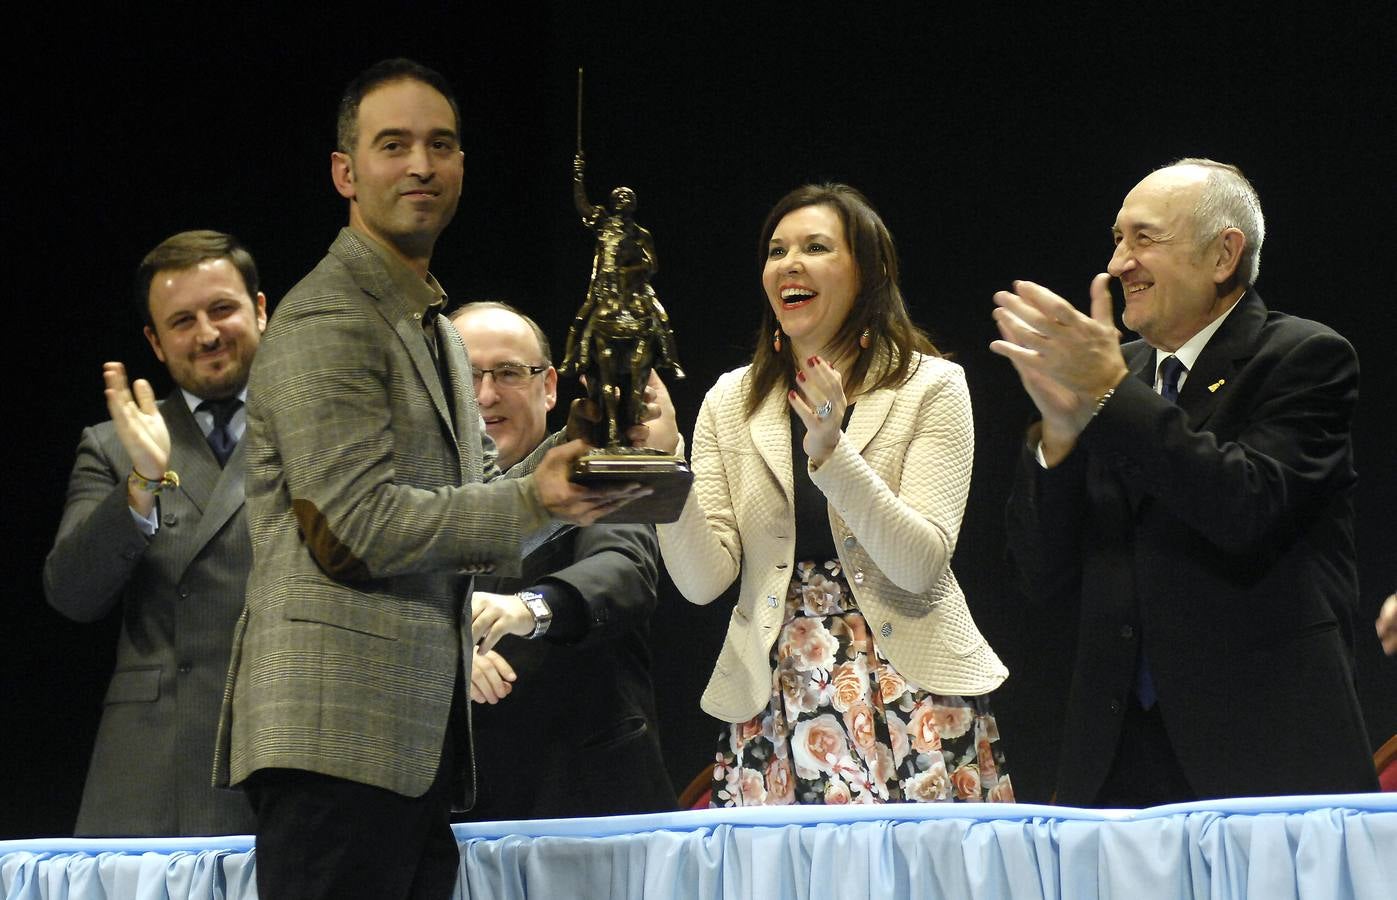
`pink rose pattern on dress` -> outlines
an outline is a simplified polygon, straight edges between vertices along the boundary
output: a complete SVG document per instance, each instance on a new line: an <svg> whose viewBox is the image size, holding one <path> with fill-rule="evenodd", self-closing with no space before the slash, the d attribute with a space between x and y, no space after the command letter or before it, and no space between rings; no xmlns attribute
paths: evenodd
<svg viewBox="0 0 1397 900"><path fill-rule="evenodd" d="M852 656L859 653L867 654L871 652L872 643L869 636L866 621L862 614L831 617L830 632L847 644L847 655Z"/></svg>
<svg viewBox="0 0 1397 900"><path fill-rule="evenodd" d="M826 696L828 685L826 681L811 677L811 673L798 671L789 655L778 663L775 674L776 681L788 708L795 714L816 710L822 703Z"/></svg>
<svg viewBox="0 0 1397 900"><path fill-rule="evenodd" d="M904 782L907 800L911 802L938 802L952 799L949 777L943 759L937 758L927 770L920 772Z"/></svg>
<svg viewBox="0 0 1397 900"><path fill-rule="evenodd" d="M935 713L936 707L930 696L914 708L907 723L907 735L913 749L924 753L941 751L941 734L935 723Z"/></svg>
<svg viewBox="0 0 1397 900"><path fill-rule="evenodd" d="M894 765L901 766L910 748L906 724L895 712L887 711L885 720L890 739L890 743Z"/></svg>
<svg viewBox="0 0 1397 900"><path fill-rule="evenodd" d="M896 773L896 768L892 751L886 746L882 744L875 744L875 754L870 762L869 771L874 783L886 784L891 781Z"/></svg>
<svg viewBox="0 0 1397 900"><path fill-rule="evenodd" d="M932 720L937 730L943 738L957 738L966 734L974 723L974 712L958 697L945 698L953 702L945 705L939 705L932 711Z"/></svg>
<svg viewBox="0 0 1397 900"><path fill-rule="evenodd" d="M910 686L879 650L837 564L799 562L787 596L785 624L773 650L772 698L766 709L747 722L727 726L720 737L712 802L716 806L840 803L917 802L1015 802L1000 744L998 727L986 697L941 696Z"/></svg>
<svg viewBox="0 0 1397 900"><path fill-rule="evenodd" d="M841 595L839 581L827 578L822 574L814 574L802 588L801 595L805 616L820 617L831 615L837 612Z"/></svg>
<svg viewBox="0 0 1397 900"><path fill-rule="evenodd" d="M995 779L998 775L996 763L993 752L993 746L988 738L982 737L976 742L977 764L982 778Z"/></svg>
<svg viewBox="0 0 1397 900"><path fill-rule="evenodd" d="M840 663L833 667L831 681L832 694L831 703L838 712L845 713L856 704L864 701L869 692L869 676L866 658L863 654L858 654L853 661Z"/></svg>
<svg viewBox="0 0 1397 900"><path fill-rule="evenodd" d="M877 686L884 705L891 705L896 703L908 689L905 679L888 664L881 664L877 670Z"/></svg>
<svg viewBox="0 0 1397 900"><path fill-rule="evenodd" d="M958 800L969 801L979 801L981 792L981 784L979 770L976 764L961 765L951 774L951 783L954 789Z"/></svg>
<svg viewBox="0 0 1397 900"><path fill-rule="evenodd" d="M822 802L828 805L844 805L852 802L852 797L849 787L839 777L834 777L827 782L823 793Z"/></svg>
<svg viewBox="0 0 1397 900"><path fill-rule="evenodd" d="M761 723L756 721L750 721L733 727L729 732L731 749L734 754L739 753L749 740L761 734Z"/></svg>
<svg viewBox="0 0 1397 900"><path fill-rule="evenodd" d="M793 730L792 743L792 756L797 776L806 779L818 778L820 774L829 775L850 764L850 748L841 724L833 715L826 713L815 718L799 721Z"/></svg>
<svg viewBox="0 0 1397 900"><path fill-rule="evenodd" d="M843 721L846 731L858 754L865 759L870 759L877 753L877 729L876 714L872 706L865 702L859 701L844 712Z"/></svg>
<svg viewBox="0 0 1397 900"><path fill-rule="evenodd" d="M820 619L800 617L786 625L781 639L785 647L783 654L793 660L796 670L803 672L818 669L828 670L832 667L839 642Z"/></svg>
<svg viewBox="0 0 1397 900"><path fill-rule="evenodd" d="M767 764L765 775L766 805L783 805L795 803L794 785L795 781L790 762L785 758L774 757Z"/></svg>

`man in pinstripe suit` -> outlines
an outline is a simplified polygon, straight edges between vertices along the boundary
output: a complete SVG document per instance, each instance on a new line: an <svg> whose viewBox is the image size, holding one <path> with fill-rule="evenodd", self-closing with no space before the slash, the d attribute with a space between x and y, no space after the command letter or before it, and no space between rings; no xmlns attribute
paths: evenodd
<svg viewBox="0 0 1397 900"><path fill-rule="evenodd" d="M471 573L518 574L520 541L559 520L588 524L630 499L633 491L595 492L566 479L585 443L549 441L505 479L497 477L493 443L484 435L463 343L439 312L446 296L427 269L435 241L454 213L464 175L457 108L442 76L406 59L374 65L349 85L340 106L338 146L330 162L335 189L349 201L349 221L322 260L282 301L267 332L249 387L248 502L254 561L230 666L216 765L218 782L244 785L257 813L257 878L262 899L448 897L457 879L458 851L449 823L454 776L463 774L467 805L473 786L462 675L473 648L468 598Z"/></svg>
<svg viewBox="0 0 1397 900"><path fill-rule="evenodd" d="M120 604L123 616L115 670L109 684L76 829L78 836L161 836L247 833L254 822L244 797L212 789L208 777L233 626L241 608L251 555L244 512L243 399L249 369L267 318L253 258L231 236L210 231L177 233L150 252L138 268L137 300L149 342L179 388L157 406L149 382L138 380L129 388L123 365L109 362L103 369L111 421L83 430L59 532L43 573L48 602L70 619L95 622Z"/></svg>

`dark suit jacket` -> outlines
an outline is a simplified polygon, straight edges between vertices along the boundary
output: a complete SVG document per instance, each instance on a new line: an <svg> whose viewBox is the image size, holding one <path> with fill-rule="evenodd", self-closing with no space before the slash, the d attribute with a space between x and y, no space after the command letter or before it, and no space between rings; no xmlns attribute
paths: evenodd
<svg viewBox="0 0 1397 900"><path fill-rule="evenodd" d="M1060 466L1044 471L1026 446L1010 504L1010 547L1030 593L1079 612L1078 653L1069 700L1056 799L1067 804L1092 803L1110 767L1141 646L1146 650L1168 735L1190 784L1201 798L1374 790L1375 776L1353 684L1351 615L1357 601L1353 499L1356 482L1349 431L1358 391L1358 362L1349 342L1319 323L1270 312L1252 290L1244 296L1203 350L1174 405L1153 392L1153 349L1139 340L1122 348L1132 372L1080 437L1078 447Z"/></svg>
<svg viewBox="0 0 1397 900"><path fill-rule="evenodd" d="M511 694L496 705L473 704L472 720L477 772L477 803L469 818L477 821L610 815L672 810L677 804L659 746L650 669L649 619L656 606L658 548L653 525L596 525L583 529L566 527L525 558L521 578L476 578L476 588L507 594L532 585L556 586L555 622L546 637L534 641L508 635L496 648L519 675Z"/></svg>
<svg viewBox="0 0 1397 900"><path fill-rule="evenodd" d="M246 434L248 515L254 561L228 673L214 774L218 784L238 784L261 768L288 768L325 774L418 798L436 778L463 651L470 648L470 616L462 614L471 572L518 573L521 538L549 522L529 477L482 480L496 473L492 442L485 441L464 347L454 327L438 316L434 323L440 369L424 336L422 319L401 298L384 263L361 236L346 227L317 267L292 289L271 318L250 375Z"/></svg>
<svg viewBox="0 0 1397 900"><path fill-rule="evenodd" d="M109 685L76 828L77 835L146 836L241 834L251 832L254 820L243 796L212 789L208 777L234 623L241 609L251 557L244 507L244 451L240 444L222 470L179 391L159 404L172 440L170 467L180 474L180 487L159 495L160 528L149 540L137 528L128 505L125 479L132 466L110 422L83 430L59 532L45 565L44 582L49 603L75 621L97 621L119 605L123 615L115 670Z"/></svg>

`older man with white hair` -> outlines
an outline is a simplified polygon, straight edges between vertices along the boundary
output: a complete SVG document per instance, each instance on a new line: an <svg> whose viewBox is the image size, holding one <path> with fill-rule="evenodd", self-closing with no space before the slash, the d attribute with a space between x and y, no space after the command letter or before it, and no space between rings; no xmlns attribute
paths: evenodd
<svg viewBox="0 0 1397 900"><path fill-rule="evenodd" d="M1357 600L1353 498L1356 486L1350 431L1358 390L1358 363L1351 344L1322 324L1267 310L1255 289L1265 226L1256 192L1237 167L1203 159L1184 159L1151 173L1127 194L1112 228L1115 245L1107 270L1092 281L1090 315L1042 286L1022 281L994 296L1000 338L990 348L1012 362L1042 419L1030 429L1009 509L1010 548L1030 595L1079 615L1079 630L1056 795L1062 804L1140 806L1213 797L1364 791L1377 787L1353 682L1352 616ZM1121 282L1125 305L1121 321L1142 338L1120 346L1108 287L1112 276Z"/></svg>

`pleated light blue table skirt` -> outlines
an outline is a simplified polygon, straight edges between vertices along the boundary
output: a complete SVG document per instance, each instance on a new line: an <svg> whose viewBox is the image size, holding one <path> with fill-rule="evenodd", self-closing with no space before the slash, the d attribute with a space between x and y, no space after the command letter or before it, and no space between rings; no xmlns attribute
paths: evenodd
<svg viewBox="0 0 1397 900"><path fill-rule="evenodd" d="M1397 896L1397 795L1368 794L1213 801L1140 810L1102 811L1031 805L912 805L728 809L607 818L457 825L462 857L458 898L487 898L645 898L649 900L898 900L902 899L1167 900L1174 898L1250 898L1254 900L1394 900ZM0 887L6 900L247 900L256 897L253 842L247 837L182 839L52 839L0 842Z"/></svg>

